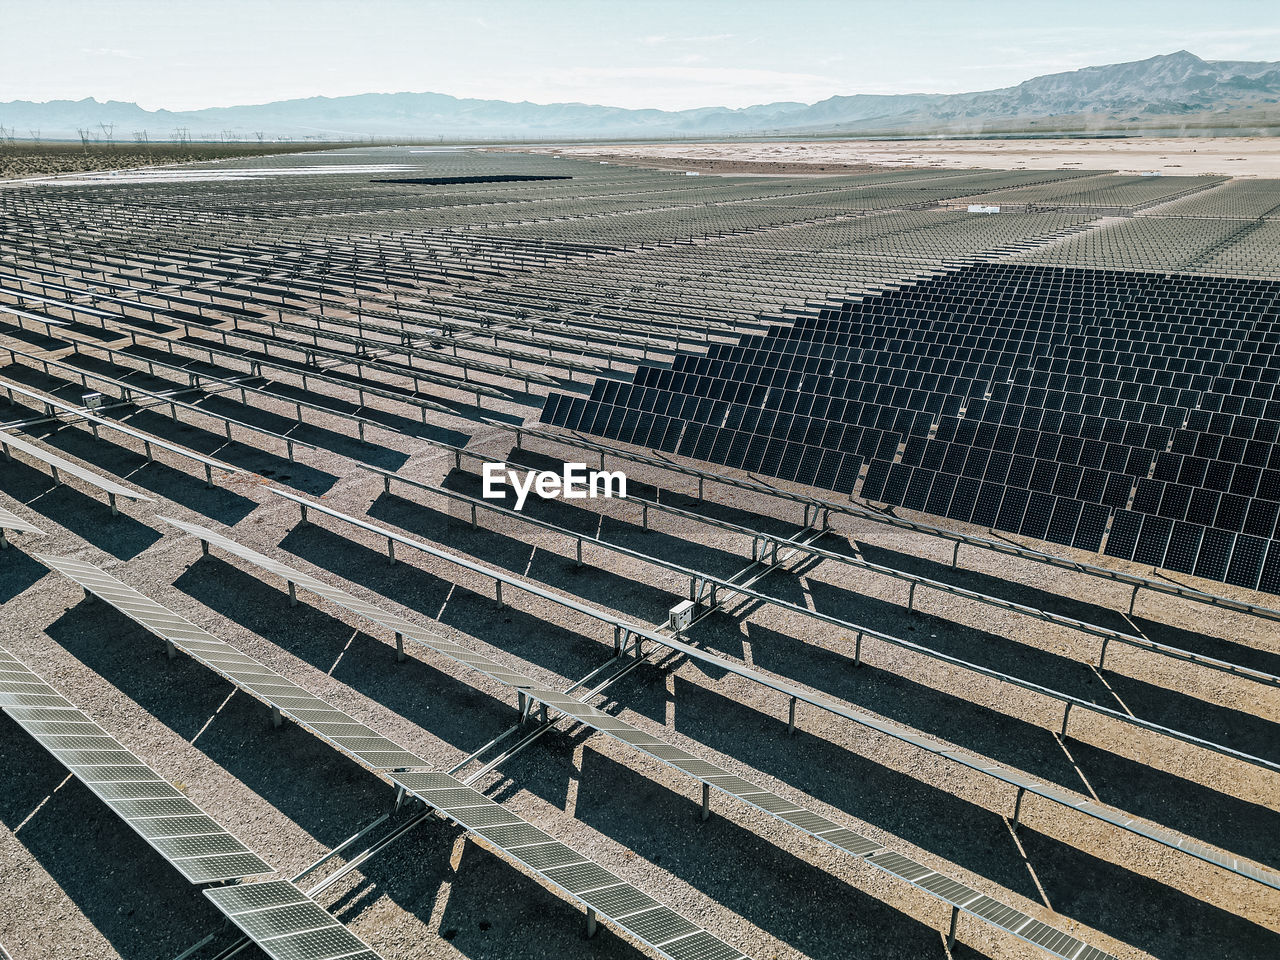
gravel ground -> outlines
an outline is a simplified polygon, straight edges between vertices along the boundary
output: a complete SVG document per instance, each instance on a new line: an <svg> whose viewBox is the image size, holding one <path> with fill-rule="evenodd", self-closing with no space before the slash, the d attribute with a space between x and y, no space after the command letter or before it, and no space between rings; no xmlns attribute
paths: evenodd
<svg viewBox="0 0 1280 960"><path fill-rule="evenodd" d="M39 523L47 536L18 535L0 561L3 643L287 876L298 871L392 807L393 789L296 725L271 730L267 709L187 657L168 660L159 641L26 555L33 551L90 560L447 770L509 727L515 698L507 689L423 649L398 665L387 635L309 594L290 609L284 584L173 530L160 516L230 525L236 540L325 578L551 683L566 686L610 658L611 634L594 621L514 590L500 609L485 579L412 550L390 567L377 537L321 516L305 527L262 477L618 613L656 623L688 589L677 574L591 546L577 570L571 538L484 511L474 531L457 505L402 485L388 495L361 459L427 482L474 486L476 468L404 434L370 433L376 446L350 440L348 424L320 419L300 437L323 446L292 464L267 446L223 445L218 433L144 413L133 422L261 474L205 490L201 474L172 458L148 467L136 447L65 427L47 442L155 494L155 502L125 504L118 519L77 483L53 487L44 469L16 461L0 470L0 503ZM1280 954L1280 905L1275 892L1131 834L1029 796L1018 833L1012 831L1013 788L815 710L801 708L795 737L786 736L786 697L672 655L641 666L608 691L620 716L1122 957L1255 958ZM944 956L948 910L936 900L765 815L713 798L714 817L700 823L698 783L605 737L580 730L549 735L481 781L495 798L754 958L904 958ZM708 648L1262 862L1280 862L1277 775L1080 711L1062 740L1060 705L883 642L866 641L863 668L853 669L851 636L809 618L746 601L703 621L692 638ZM0 940L18 960L172 957L219 926L218 912L6 716L0 729ZM794 562L759 585L771 594L1249 751L1280 760L1275 690L1113 645L1105 674L1090 667L1100 641L958 598L921 590L910 612L905 584L844 565ZM321 900L386 958L619 958L645 955L607 928L586 940L579 909L433 819L329 889ZM821 546L1274 670L1280 658L1275 625L1148 593L1127 617L1127 588L969 548L952 571L950 544L869 522L839 517ZM730 575L750 561L748 538L655 512L646 532L632 503L529 502L528 514L712 574ZM710 484L702 510L774 533L799 529L798 506ZM442 415L433 426L491 458L542 464L568 450L536 440L513 452L509 432ZM1043 953L965 915L953 957L1030 958ZM653 483L678 505L691 484L672 474L631 468L633 491ZM1200 586L1250 600L1273 601L1217 584ZM498 411L533 418L528 407L500 405ZM262 416L226 400L246 420Z"/></svg>

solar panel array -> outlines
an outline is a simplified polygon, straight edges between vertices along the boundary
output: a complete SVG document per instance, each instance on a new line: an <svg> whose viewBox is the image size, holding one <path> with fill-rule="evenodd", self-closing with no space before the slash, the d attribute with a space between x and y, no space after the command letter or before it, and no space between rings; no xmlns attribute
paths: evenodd
<svg viewBox="0 0 1280 960"><path fill-rule="evenodd" d="M1110 956L1051 927L916 862L817 813L650 734L567 693L545 687L496 660L433 633L355 597L341 589L267 557L211 529L179 521L166 522L253 563L424 646L518 690L563 715L614 738L758 810L775 817L854 857L865 857L868 862L1006 930L1069 960ZM404 778L396 777L396 783L408 783ZM546 842L532 839L530 846ZM448 783L439 790L453 789ZM414 794L423 796L420 786Z"/></svg>
<svg viewBox="0 0 1280 960"><path fill-rule="evenodd" d="M757 570L808 577L809 566L845 564L909 584L908 614L926 590L983 603L1039 658L1044 638L1009 624L1009 612L1101 638L1100 673L1109 640L1271 684L1275 673L1211 656L1218 636L1187 649L1062 616L1067 601L1046 592L1041 609L1011 602L1017 585L987 595L728 523L721 530L752 539L751 563L736 575L709 576L679 548L689 525L712 520L722 482L805 509L801 542L823 534L833 517L858 516L933 536L984 549L989 559L1024 557L1161 594L1280 621L1280 613L1104 563L1097 567L971 531L969 523L1107 553L1153 538L1170 522L1160 562L1265 585L1276 530L1267 526L1273 392L1270 283L1118 271L1114 268L1277 277L1271 188L1205 178L1142 178L1089 171L898 170L829 178L696 178L534 155L436 151L376 168L379 149L243 162L248 191L219 163L174 172L19 186L0 197L0 351L14 380L9 426L59 421L109 429L150 456L149 435L123 423L190 411L226 430L287 443L306 409L317 413L314 451L343 483L334 505L360 501L362 460L436 447L456 462L492 451L465 434L538 442L529 452L611 456L698 485L699 503L666 515L682 536L650 538L651 553L588 534L586 544L665 571L653 586L691 577L691 594L756 598L848 641L856 665L864 643L941 653L751 589ZM1158 824L1059 784L1018 736L994 750L961 721L937 737L916 729L925 701L888 720L792 681L816 661L799 646L771 674L601 608L534 565L518 577L470 560L453 527L423 543L325 506L323 475L301 485L318 503L249 481L181 505L286 498L385 538L390 561L403 543L493 581L500 608L505 585L614 630L616 654L565 692L270 558L196 524L171 522L252 562L340 606L519 691L521 720L541 702L542 723L519 722L446 775L406 769L426 762L92 566L63 571L179 649L353 756L588 909L588 936L597 912L665 958L741 958L740 953L470 787L555 724L582 723L702 782L704 810L714 789L929 893L933 901L802 853L804 862L929 925L964 911L1069 960L1107 957L1100 948L1211 953L1229 922L1253 920L1255 899L1234 899L1241 879L1280 889L1276 871L1211 844L1226 842L1266 858L1265 825L1214 825L1134 781L1127 796ZM924 843L937 870L893 850L937 828L964 845L978 838L928 818L903 832L884 820L857 832L815 811L800 781L771 790L596 708L593 696L643 662L664 671L688 658L711 683L756 683L775 707L824 711L808 730L826 738L823 721L851 722L912 756L910 779L951 794L982 773L981 808L1037 839L1046 824L1084 864L1095 858L1136 874L1143 906L1186 906L1187 923L1150 937L1114 890L1095 897L1075 870L1053 869L1053 904L1082 920L1005 906L1019 895L983 852L957 856ZM306 960L372 956L293 881L243 883L208 898L269 957ZM786 873L769 892L785 911L739 910L703 889L694 898L735 941L809 951L782 932L795 906ZM1261 696L1166 662L1137 710L1202 695L1225 720ZM1094 712L1236 758L1191 781L1237 804L1234 762L1271 762L1139 720L1125 703ZM1061 733L1108 752L1117 744L1080 712L1091 704L983 667L979 683L1011 681L1062 701ZM970 533L708 467L711 462L835 490L943 518ZM354 836L299 875L334 863L323 890L427 813L418 810L352 858ZM56 524L48 550L80 557L135 548L82 533ZM564 382L545 407L550 422L663 452L653 457L523 423ZM1177 749L1152 753L1121 739L1123 761L1173 777L1188 759ZM1110 656L1104 675L1149 682L1148 656ZM333 424L386 431L382 451L334 434ZM814 904L821 937L843 938L848 920ZM584 544L574 528L510 512L501 524L534 523ZM1004 956L1008 949L984 925L971 946ZM1149 839L1206 863L1151 858ZM966 198L1006 205L999 217L964 212ZM81 388L104 391L103 411L80 410ZM669 505L639 500L616 509L651 516ZM910 942L909 925L859 934ZM765 839L790 855L804 839L773 834ZM1044 727L1029 705L996 711ZM949 878L971 869L991 896ZM1076 810L1104 829L1075 833ZM160 552L139 562L165 580ZM1251 536L1264 544L1250 581ZM600 375L590 399L573 392ZM151 528L160 513L133 511Z"/></svg>
<svg viewBox="0 0 1280 960"><path fill-rule="evenodd" d="M206 890L205 895L233 924L258 945L271 960L376 960L380 956L289 880L268 881Z"/></svg>
<svg viewBox="0 0 1280 960"><path fill-rule="evenodd" d="M0 707L184 876L191 883L198 884L240 879L274 872L273 868L217 823L172 785L4 648L0 646Z"/></svg>
<svg viewBox="0 0 1280 960"><path fill-rule="evenodd" d="M64 575L108 603L157 636L218 673L304 727L376 771L426 766L431 764L383 736L239 650L91 564L73 559L34 555L37 560Z"/></svg>
<svg viewBox="0 0 1280 960"><path fill-rule="evenodd" d="M431 765L413 754L163 606L86 562L38 556L39 561L62 573L166 641L376 771L393 771L390 779L572 895L673 960L746 960L745 956L567 846L556 841L474 789L447 774L409 770ZM334 960L347 954L331 951L356 943L356 950L365 947L320 907L303 905L294 913L287 910L292 900L257 924L241 913L227 915L272 957L281 960ZM630 906L625 912L586 901L556 868L573 875L608 880L609 895ZM481 833L481 828L499 825L514 827L515 831ZM288 899L297 888L269 887ZM232 908L236 900L212 898L217 905ZM302 924L318 920L324 924L309 931ZM201 534L213 540L213 532L197 528Z"/></svg>
<svg viewBox="0 0 1280 960"><path fill-rule="evenodd" d="M630 383L600 378L588 398L551 393L542 420L558 426L974 524L1266 592L1280 593L1280 443L1280 301L1280 282L1021 266L976 264L908 287L801 317L792 325L678 356L670 369L641 365Z"/></svg>
<svg viewBox="0 0 1280 960"><path fill-rule="evenodd" d="M635 936L671 960L748 960L745 956L629 884L494 802L476 789L445 773L407 773L393 775L393 782L486 842L497 846L567 894Z"/></svg>

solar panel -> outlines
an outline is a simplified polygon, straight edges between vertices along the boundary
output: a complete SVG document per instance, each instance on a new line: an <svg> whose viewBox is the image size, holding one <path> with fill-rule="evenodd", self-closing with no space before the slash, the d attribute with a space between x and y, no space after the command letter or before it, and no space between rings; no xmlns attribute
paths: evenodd
<svg viewBox="0 0 1280 960"><path fill-rule="evenodd" d="M237 880L274 872L272 867L219 825L175 787L156 773L88 716L74 706L6 649L0 647L0 707L8 714L193 884Z"/></svg>
<svg viewBox="0 0 1280 960"><path fill-rule="evenodd" d="M1147 513L1143 518L1142 526L1133 558L1135 562L1156 567L1162 566L1165 554L1173 526L1172 520Z"/></svg>
<svg viewBox="0 0 1280 960"><path fill-rule="evenodd" d="M8 458L10 448L20 451L48 465L51 469L55 480L60 482L60 474L64 473L103 491L107 494L114 510L117 496L136 501L150 501L152 498L132 490L110 479L92 472L55 454L12 434L0 431L0 448Z"/></svg>
<svg viewBox="0 0 1280 960"><path fill-rule="evenodd" d="M43 535L43 531L0 505L0 549L7 548L9 542L6 536L6 531L31 533L37 535Z"/></svg>
<svg viewBox="0 0 1280 960"><path fill-rule="evenodd" d="M1197 576L1221 581L1225 579L1229 562L1236 538L1234 533L1206 527L1199 549L1193 573Z"/></svg>
<svg viewBox="0 0 1280 960"><path fill-rule="evenodd" d="M1114 515L1110 532L1108 536L1104 552L1109 556L1124 560L1132 560L1135 552L1142 523L1142 515L1128 510L1117 510Z"/></svg>
<svg viewBox="0 0 1280 960"><path fill-rule="evenodd" d="M208 889L203 893L221 912L272 960L377 960L378 954L289 880L274 880L245 885Z"/></svg>
<svg viewBox="0 0 1280 960"><path fill-rule="evenodd" d="M348 715L232 646L92 565L82 561L36 555L35 559L66 576L105 601L152 633L270 705L300 724L376 770L429 766L428 762L362 725L352 735L324 733L323 723L357 723Z"/></svg>
<svg viewBox="0 0 1280 960"><path fill-rule="evenodd" d="M497 848L563 892L664 956L676 960L701 956L740 960L746 957L603 868L519 818L473 788L447 774L393 774L393 782L468 831L484 846ZM528 829L516 835L502 830L518 824Z"/></svg>
<svg viewBox="0 0 1280 960"><path fill-rule="evenodd" d="M794 698L900 739L1031 790L1026 777L984 760L970 758L963 752L877 718L862 714L781 680L767 676L751 668L725 661L675 639L647 631L634 624L562 596L545 592L535 585L504 574L441 550L395 534L317 503L305 500L286 491L275 490L278 495L385 536L397 536L401 541L456 564L514 584L527 591L600 620L621 626L658 644L678 650L693 659L706 662L782 692ZM1111 808L1100 808L1095 814L1124 829L1130 829L1223 866L1227 869L1252 877L1280 889L1280 879L1265 869L1203 846L1188 845L1186 838L1157 826L1145 823ZM1119 719L1127 715L1103 709L1105 713ZM1078 809L1082 801L1077 797L1070 805ZM1232 753L1228 748L1215 747L1223 752ZM1146 726L1145 721L1131 721ZM1085 701L1072 701L1084 706ZM733 777L737 783L747 783Z"/></svg>
<svg viewBox="0 0 1280 960"><path fill-rule="evenodd" d="M671 744L666 743L574 697L536 685L534 681L481 654L433 634L357 598L336 587L266 557L207 528L165 518L167 522L305 588L334 603L397 632L437 652L523 690L529 696L576 721L623 742L754 807L781 818L829 844L858 857L884 848L880 845L786 799L740 778ZM548 870L549 857L567 857L563 847L552 847L534 827L520 827L526 834L517 845L508 827L506 834L482 829L483 836L502 845L537 870ZM395 778L402 783L414 782L421 797L429 791L432 803L471 807L477 795L458 790L458 782L434 773ZM520 855L520 851L539 848L538 863Z"/></svg>
<svg viewBox="0 0 1280 960"><path fill-rule="evenodd" d="M1111 512L1107 507L1092 503L1084 503L1071 546L1090 551L1100 550L1102 541Z"/></svg>

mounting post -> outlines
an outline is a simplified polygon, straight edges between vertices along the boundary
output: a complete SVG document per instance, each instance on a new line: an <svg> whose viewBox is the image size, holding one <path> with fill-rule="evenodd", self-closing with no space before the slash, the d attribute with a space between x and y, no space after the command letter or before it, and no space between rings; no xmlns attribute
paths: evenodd
<svg viewBox="0 0 1280 960"><path fill-rule="evenodd" d="M1068 722L1071 710L1073 704L1069 701L1068 701L1065 708L1060 733L1062 737L1066 736Z"/></svg>
<svg viewBox="0 0 1280 960"><path fill-rule="evenodd" d="M1025 787L1019 785L1015 802L1015 808L1011 822L1012 828L1016 831L1020 824L1020 813L1025 793Z"/></svg>
<svg viewBox="0 0 1280 960"><path fill-rule="evenodd" d="M586 937L589 939L593 937L597 930L597 917L595 909L588 907L586 915Z"/></svg>
<svg viewBox="0 0 1280 960"><path fill-rule="evenodd" d="M296 607L298 603L296 593L296 584L292 581L288 581L289 597L289 601L290 607Z"/></svg>
<svg viewBox="0 0 1280 960"><path fill-rule="evenodd" d="M1107 651L1107 647L1109 639L1108 637L1103 637L1098 665L1098 670L1102 670L1104 665Z"/></svg>
<svg viewBox="0 0 1280 960"><path fill-rule="evenodd" d="M855 645L854 668L862 666L861 655L862 638L863 636L861 631L860 631L856 634Z"/></svg>
<svg viewBox="0 0 1280 960"><path fill-rule="evenodd" d="M702 788L702 799L701 812L700 816L702 821L708 820L710 813L710 785L703 781Z"/></svg>
<svg viewBox="0 0 1280 960"><path fill-rule="evenodd" d="M404 638L402 632L395 632L396 652L397 650L396 658L397 662L403 662L406 660L406 656L404 648Z"/></svg>
<svg viewBox="0 0 1280 960"><path fill-rule="evenodd" d="M388 565L394 565L396 561L394 547L394 540L388 536L387 544Z"/></svg>
<svg viewBox="0 0 1280 960"><path fill-rule="evenodd" d="M280 728L282 725L282 716L278 706L273 705L271 709L271 722L273 728Z"/></svg>
<svg viewBox="0 0 1280 960"><path fill-rule="evenodd" d="M499 580L495 580L495 584L496 602L498 607L501 608L505 606L502 593L503 582Z"/></svg>
<svg viewBox="0 0 1280 960"><path fill-rule="evenodd" d="M796 726L797 697L793 696L790 700L789 712L788 731L788 735L794 735Z"/></svg>
<svg viewBox="0 0 1280 960"><path fill-rule="evenodd" d="M957 922L960 907L953 905L951 915L950 924L946 939L946 943L948 951L953 951L955 946Z"/></svg>

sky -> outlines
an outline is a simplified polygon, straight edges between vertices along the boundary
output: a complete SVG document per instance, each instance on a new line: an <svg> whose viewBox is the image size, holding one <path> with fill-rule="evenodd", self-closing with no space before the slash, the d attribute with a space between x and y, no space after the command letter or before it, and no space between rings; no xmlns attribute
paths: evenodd
<svg viewBox="0 0 1280 960"><path fill-rule="evenodd" d="M962 92L1010 86L1034 76L1188 49L1204 59L1280 60L1280 3L1248 0L1105 0L904 0L871 2L812 0L454 0L446 3L433 0L202 0L0 0L0 22L6 24L0 54L0 101L96 98L178 110L374 92L431 92L490 99L593 103L633 108L739 107L776 101L810 102L855 93Z"/></svg>

